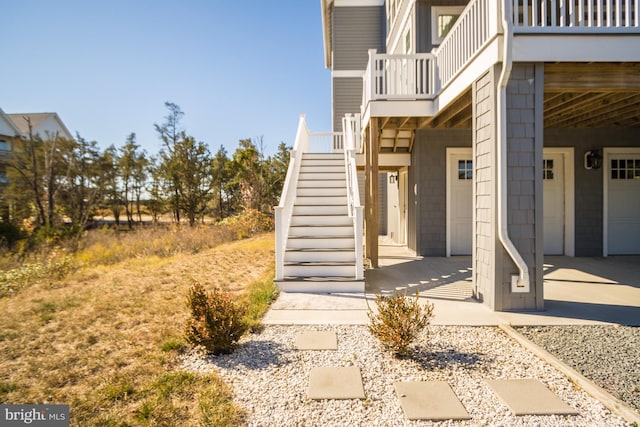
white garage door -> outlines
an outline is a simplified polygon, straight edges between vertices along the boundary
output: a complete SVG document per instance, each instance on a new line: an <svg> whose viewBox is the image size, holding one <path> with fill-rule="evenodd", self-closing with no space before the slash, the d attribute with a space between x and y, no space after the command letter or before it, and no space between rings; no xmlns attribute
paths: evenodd
<svg viewBox="0 0 640 427"><path fill-rule="evenodd" d="M607 159L607 196L608 200L607 207L608 216L607 221L607 240L608 254L612 255L635 254L640 254L640 152L619 152L608 154Z"/></svg>

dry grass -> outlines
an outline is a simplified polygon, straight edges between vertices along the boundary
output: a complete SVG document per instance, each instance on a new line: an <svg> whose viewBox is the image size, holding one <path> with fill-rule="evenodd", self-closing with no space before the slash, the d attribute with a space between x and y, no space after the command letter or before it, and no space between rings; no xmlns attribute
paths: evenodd
<svg viewBox="0 0 640 427"><path fill-rule="evenodd" d="M215 376L195 375L177 370L175 361L184 344L183 335L188 313L185 296L193 279L209 286L217 286L259 300L271 297L274 257L273 234L264 234L253 238L220 245L214 248L182 253L166 258L155 255L138 256L110 265L83 267L65 279L40 281L23 288L12 297L0 299L0 347L0 403L55 403L70 404L72 425L114 426L137 425L236 425L242 422L242 411L233 404L230 390ZM256 308L253 321L262 315L264 308Z"/></svg>

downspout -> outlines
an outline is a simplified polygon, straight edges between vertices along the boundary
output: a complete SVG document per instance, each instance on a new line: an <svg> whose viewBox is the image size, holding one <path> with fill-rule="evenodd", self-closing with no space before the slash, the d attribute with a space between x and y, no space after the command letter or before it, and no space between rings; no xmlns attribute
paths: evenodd
<svg viewBox="0 0 640 427"><path fill-rule="evenodd" d="M519 276L511 276L511 292L530 292L530 280L528 267L521 255L515 247L508 234L507 207L507 111L506 103L507 87L512 68L512 47L513 31L510 17L511 5L511 0L503 0L502 16L503 38L503 61L502 70L498 82L498 96L497 100L498 108L498 131L497 135L498 141L498 154L497 158L498 166L498 236L501 243L519 270Z"/></svg>

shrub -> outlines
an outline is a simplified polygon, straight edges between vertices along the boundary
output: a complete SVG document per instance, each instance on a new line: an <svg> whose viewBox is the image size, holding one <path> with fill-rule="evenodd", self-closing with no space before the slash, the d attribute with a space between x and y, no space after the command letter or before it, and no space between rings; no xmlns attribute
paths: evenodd
<svg viewBox="0 0 640 427"><path fill-rule="evenodd" d="M416 339L419 333L428 326L433 315L433 304L427 303L424 307L420 305L417 291L415 298L408 298L406 293L396 293L392 296L384 296L377 294L376 299L378 313L374 313L371 309L368 313L370 321L369 330L375 337L379 339L384 348L391 351L398 357L409 355L410 351L409 347Z"/></svg>
<svg viewBox="0 0 640 427"><path fill-rule="evenodd" d="M204 346L210 352L214 354L223 354L232 352L243 334L247 331L248 326L244 318L246 311L243 305L236 302L234 297L231 293L216 289L208 293L200 283L194 282L189 290L188 297L188 305L191 312L191 316L187 323L186 338L191 343Z"/></svg>

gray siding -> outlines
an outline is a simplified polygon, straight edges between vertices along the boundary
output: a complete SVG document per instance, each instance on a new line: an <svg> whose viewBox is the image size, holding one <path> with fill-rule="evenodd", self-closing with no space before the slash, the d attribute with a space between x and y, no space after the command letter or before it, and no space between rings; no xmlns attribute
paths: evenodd
<svg viewBox="0 0 640 427"><path fill-rule="evenodd" d="M610 128L606 129L544 129L544 141L545 147L574 147L575 235L575 256L595 257L602 256L603 246L603 168L596 170L585 170L584 165L584 152L595 149L601 150L606 147L640 147L640 129L634 128Z"/></svg>
<svg viewBox="0 0 640 427"><path fill-rule="evenodd" d="M342 131L342 119L346 113L359 113L362 102L362 78L333 78L332 82L333 130L335 132Z"/></svg>
<svg viewBox="0 0 640 427"><path fill-rule="evenodd" d="M511 73L507 89L507 142L508 146L507 179L508 232L513 243L528 266L530 278L530 293L511 293L511 276L519 272L507 256L503 256L502 285L498 292L502 292L503 305L496 309L505 311L514 310L538 310L543 308L542 291L542 280L543 252L541 243L543 239L542 226L543 219L541 198L536 198L536 194L542 194L542 100L536 98L536 77L542 79L542 70L536 75L536 64L514 64ZM540 90L540 98L544 93Z"/></svg>
<svg viewBox="0 0 640 427"><path fill-rule="evenodd" d="M496 258L496 224L495 175L494 148L495 142L495 69L493 68L475 82L473 86L473 121L474 169L475 221L474 226L475 234L473 242L473 272L476 298L492 308L496 306L495 277L494 262Z"/></svg>
<svg viewBox="0 0 640 427"><path fill-rule="evenodd" d="M429 130L417 130L415 139L411 169L415 169L415 182L419 199L425 201L415 213L419 227L415 229L410 229L409 233L415 233L419 250L413 248L417 254L424 256L446 256L446 147L471 147L471 131L463 129L451 129L447 130L431 129Z"/></svg>
<svg viewBox="0 0 640 427"><path fill-rule="evenodd" d="M333 70L365 70L368 62L368 49L376 49L380 52L384 52L385 44L385 17L384 6L368 6L364 7L334 7L332 13L332 20Z"/></svg>

